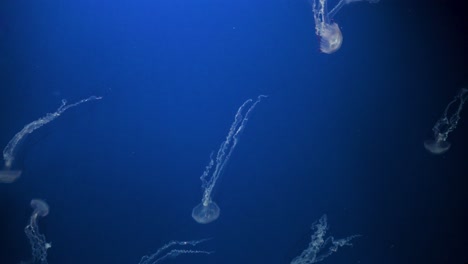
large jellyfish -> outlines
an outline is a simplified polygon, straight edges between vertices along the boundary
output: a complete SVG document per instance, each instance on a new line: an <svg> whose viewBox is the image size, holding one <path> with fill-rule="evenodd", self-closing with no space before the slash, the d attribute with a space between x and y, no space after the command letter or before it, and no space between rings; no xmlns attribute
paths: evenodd
<svg viewBox="0 0 468 264"><path fill-rule="evenodd" d="M48 204L44 201L39 199L33 199L31 202L31 206L34 210L30 218L29 224L25 228L25 233L29 240L32 250L32 263L47 264L47 250L51 247L51 243L46 242L45 236L39 233L39 230L37 222L37 217L43 217L47 216L49 212L49 208Z"/></svg>
<svg viewBox="0 0 468 264"><path fill-rule="evenodd" d="M333 22L332 21L334 17L344 5L354 2L367 1L371 3L376 3L380 0L340 0L336 6L329 12L327 7L328 3L328 0L312 0L312 9L314 16L316 34L320 39L320 49L323 53L330 54L335 52L341 47L343 39L342 33L337 23Z"/></svg>
<svg viewBox="0 0 468 264"><path fill-rule="evenodd" d="M291 262L291 264L307 264L316 263L321 261L337 251L340 247L345 246L351 246L350 241L360 235L355 235L340 239L336 240L332 237L324 238L328 229L327 216L323 215L318 222L314 222L312 225L312 229L314 232L311 237L311 241L306 249L298 256L294 258ZM328 248L328 250L321 252L324 248Z"/></svg>
<svg viewBox="0 0 468 264"><path fill-rule="evenodd" d="M212 153L209 164L206 167L204 172L200 178L202 182L202 187L204 190L201 203L194 207L192 211L192 216L195 221L201 224L206 224L216 220L220 214L220 209L216 203L212 199L212 191L219 177L222 173L230 157L238 142L240 136L248 120L251 113L255 107L261 100L263 98L268 97L264 95L260 95L255 102L251 99L249 99L240 106L235 116L234 121L231 126L228 134L225 140L221 144L214 160ZM251 106L245 111L244 115L244 110L249 105Z"/></svg>
<svg viewBox="0 0 468 264"><path fill-rule="evenodd" d="M160 262L168 258L176 257L182 254L210 254L214 252L208 251L199 250L181 249L173 249L167 252L168 249L173 246L184 246L186 245L195 246L200 243L201 243L206 241L210 239L200 239L202 240L182 241L171 241L160 248L154 253L150 255L143 256L138 264L155 264ZM164 251L166 253L163 255Z"/></svg>
<svg viewBox="0 0 468 264"><path fill-rule="evenodd" d="M48 113L43 117L28 124L11 139L8 143L3 151L4 165L4 169L0 171L0 183L10 183L15 181L21 174L21 170L11 170L19 144L24 140L27 135L46 124L52 121L58 117L64 112L68 109L89 101L102 99L102 97L91 96L91 97L84 99L72 104L67 105L67 101L63 99L61 105L56 112L52 113Z"/></svg>
<svg viewBox="0 0 468 264"><path fill-rule="evenodd" d="M441 154L445 152L450 148L451 144L447 141L448 135L451 132L457 127L458 122L460 118L460 113L463 107L463 105L468 98L468 89L462 88L454 98L447 106L444 111L442 117L437 121L432 130L434 134L434 139L427 140L424 142L424 146L427 150L433 154ZM448 117L450 109L459 100L458 106L450 117L449 115Z"/></svg>

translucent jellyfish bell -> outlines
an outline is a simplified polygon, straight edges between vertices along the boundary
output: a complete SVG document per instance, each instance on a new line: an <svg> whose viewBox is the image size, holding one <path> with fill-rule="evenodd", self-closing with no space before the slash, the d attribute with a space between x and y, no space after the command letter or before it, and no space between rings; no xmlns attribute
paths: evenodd
<svg viewBox="0 0 468 264"><path fill-rule="evenodd" d="M337 23L333 23L331 24L325 24L320 33L320 49L323 53L330 54L335 52L341 47L343 40L342 32L341 31Z"/></svg>
<svg viewBox="0 0 468 264"><path fill-rule="evenodd" d="M34 209L33 214L38 216L43 217L47 216L49 212L49 208L48 204L44 201L39 199L33 199L31 202L31 207Z"/></svg>
<svg viewBox="0 0 468 264"><path fill-rule="evenodd" d="M424 146L430 153L435 154L442 154L449 150L451 144L447 141L449 133L453 131L457 126L458 122L460 118L460 113L466 100L468 100L468 89L462 88L454 98L447 106L444 111L442 116L436 123L433 128L434 138L429 140L424 141ZM459 100L458 106L451 115L449 113L452 107Z"/></svg>
<svg viewBox="0 0 468 264"><path fill-rule="evenodd" d="M212 201L208 201L206 205L203 203L198 204L197 206L193 208L192 212L192 216L196 222L203 224L206 224L216 220L219 217L220 213L220 209L216 203Z"/></svg>
<svg viewBox="0 0 468 264"><path fill-rule="evenodd" d="M344 5L354 2L365 1L372 3L376 3L380 0L340 0L336 6L329 12L327 11L328 0L312 0L312 9L314 16L316 34L320 39L320 49L323 53L330 54L335 52L341 47L343 40L342 33L337 23L332 22L333 18L339 11Z"/></svg>
<svg viewBox="0 0 468 264"><path fill-rule="evenodd" d="M451 145L452 144L447 141L442 140L439 138L435 139L432 139L424 141L424 147L430 152L434 154L442 154L447 151L448 151Z"/></svg>
<svg viewBox="0 0 468 264"><path fill-rule="evenodd" d="M22 172L21 170L10 170L5 167L5 169L0 171L0 183L11 183L17 180L20 176Z"/></svg>

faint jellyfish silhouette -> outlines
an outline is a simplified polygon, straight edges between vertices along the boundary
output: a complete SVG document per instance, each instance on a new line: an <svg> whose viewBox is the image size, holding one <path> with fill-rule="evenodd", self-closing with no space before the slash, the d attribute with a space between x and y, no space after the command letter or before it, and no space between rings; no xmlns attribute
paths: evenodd
<svg viewBox="0 0 468 264"><path fill-rule="evenodd" d="M323 53L330 54L335 52L341 47L343 40L342 33L337 23L331 21L333 18L344 5L354 2L367 1L371 3L376 3L380 0L340 0L336 6L329 12L327 7L328 3L328 0L312 0L312 9L314 16L316 34L320 39L320 49Z"/></svg>
<svg viewBox="0 0 468 264"><path fill-rule="evenodd" d="M0 183L11 183L15 181L20 177L21 173L21 171L17 170L10 170L7 168L3 169L5 170L0 171Z"/></svg>
<svg viewBox="0 0 468 264"><path fill-rule="evenodd" d="M181 246L189 245L194 246L198 244L206 241L211 239L200 239L202 240L182 241L171 241L160 248L154 253L150 255L143 256L138 264L155 264L160 262L168 258L176 257L182 254L210 254L214 252L209 251L197 250L177 249L173 249L167 252L168 248L176 245ZM164 251L166 253L163 255Z"/></svg>
<svg viewBox="0 0 468 264"><path fill-rule="evenodd" d="M298 256L294 258L291 262L291 264L305 264L316 263L321 261L337 251L340 247L345 246L349 246L353 245L349 242L354 238L359 237L359 235L355 235L345 238L336 240L331 236L325 239L325 236L328 229L327 216L323 215L318 222L314 222L312 225L312 229L314 232L311 237L311 241L306 249ZM328 246L329 244L328 250L321 253L322 250Z"/></svg>
<svg viewBox="0 0 468 264"><path fill-rule="evenodd" d="M29 224L25 228L25 233L29 240L32 250L32 263L47 264L47 250L51 247L51 243L46 242L45 236L39 232L37 221L38 216L41 217L45 217L49 212L49 208L48 204L44 201L39 199L33 199L31 202L31 206L34 210L30 218Z"/></svg>
<svg viewBox="0 0 468 264"><path fill-rule="evenodd" d="M434 134L434 139L427 140L424 142L424 146L427 150L433 154L441 154L445 152L450 148L451 144L447 141L448 135L451 132L457 127L458 122L460 118L460 113L463 107L463 105L468 98L468 89L462 88L454 98L447 106L444 111L442 117L437 121L432 130ZM458 100L459 102L458 106L455 112L450 116L448 118L450 108L454 105Z"/></svg>
<svg viewBox="0 0 468 264"><path fill-rule="evenodd" d="M264 95L260 95L254 103L252 99L249 99L240 106L236 114L225 141L222 142L214 160L212 152L209 163L206 167L204 172L200 178L202 182L202 187L204 190L201 203L194 207L192 211L192 216L195 221L201 224L206 224L216 220L220 214L220 209L216 203L212 199L212 191L218 179L230 158L230 157L238 142L240 136L245 127L251 113L255 107L262 99L268 97ZM244 110L250 103L250 106L244 114Z"/></svg>
<svg viewBox="0 0 468 264"><path fill-rule="evenodd" d="M63 99L61 105L56 112L52 113L48 113L43 117L39 118L39 119L28 124L11 139L8 143L3 151L4 165L4 169L0 171L0 183L10 183L15 181L21 174L21 170L11 170L12 165L15 158L19 143L23 141L27 135L46 124L52 121L59 116L68 109L89 101L102 99L102 97L91 96L91 97L82 100L72 104L67 105L67 101Z"/></svg>

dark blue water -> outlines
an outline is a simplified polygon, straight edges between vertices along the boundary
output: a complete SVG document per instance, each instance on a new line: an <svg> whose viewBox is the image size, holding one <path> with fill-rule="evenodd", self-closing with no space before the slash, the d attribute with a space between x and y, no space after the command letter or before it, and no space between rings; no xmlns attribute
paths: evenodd
<svg viewBox="0 0 468 264"><path fill-rule="evenodd" d="M431 129L447 104L460 88L468 86L466 9L461 1L382 1L378 4L358 3L347 6L336 17L344 36L343 46L336 54L320 54L310 5L306 0L177 1L53 1L7 0L0 3L0 144L2 148L24 125L58 108L62 99L74 102L92 95L105 97L69 110L56 120L31 134L22 145L14 164L24 172L16 183L0 185L0 263L11 264L30 259L31 249L23 230L32 211L29 205L32 198L44 199L50 206L50 214L39 220L40 231L52 242L48 263L82 264L107 263L137 264L141 256L151 253L168 241L214 238L196 248L216 252L210 255L187 255L172 259L166 263L288 263L305 249L310 240L310 225L326 213L330 224L329 234L339 238L357 234L363 235L327 259L323 263L468 263L468 188L468 109L462 111L458 128L448 136L452 149L440 156L431 155L423 148L423 141L432 137ZM270 95L254 111L225 172L216 187L213 198L221 208L221 218L208 225L197 224L191 217L191 210L201 200L200 176L208 162L210 153L224 140L238 107L246 100L261 94Z"/></svg>

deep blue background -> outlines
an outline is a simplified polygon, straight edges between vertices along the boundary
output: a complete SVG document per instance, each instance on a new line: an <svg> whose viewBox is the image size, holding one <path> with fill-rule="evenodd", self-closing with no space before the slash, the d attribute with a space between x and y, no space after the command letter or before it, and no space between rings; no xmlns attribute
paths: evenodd
<svg viewBox="0 0 468 264"><path fill-rule="evenodd" d="M138 263L142 255L153 252L168 241L214 237L198 248L217 251L209 256L183 256L166 263L288 263L306 247L310 239L310 224L324 213L328 214L331 234L338 238L361 233L352 248L343 248L324 262L331 263L468 263L467 191L468 181L468 110L463 111L458 129L448 136L453 148L441 157L425 152L421 142L431 137L431 129L446 105L462 86L468 86L466 9L461 1L427 1L383 0L377 4L360 3L347 6L335 17L344 34L344 44L336 54L328 55L319 53L310 4L305 0L261 0L221 1L217 0L133 1L55 1L7 0L0 3L0 145L4 146L24 125L56 109L63 97L73 102L92 95L104 96L103 100L74 108L27 138L19 153L15 167L23 169L23 176L15 183L0 185L0 264L17 263L30 258L30 248L23 231L32 211L28 203L34 198L45 199L50 205L50 214L40 221L40 228L53 246L49 251L49 263ZM214 199L222 209L219 220L209 225L198 225L190 216L192 208L201 200L200 176L212 152L225 137L237 109L245 99L268 93L270 97L257 106L222 178L216 188Z"/></svg>

